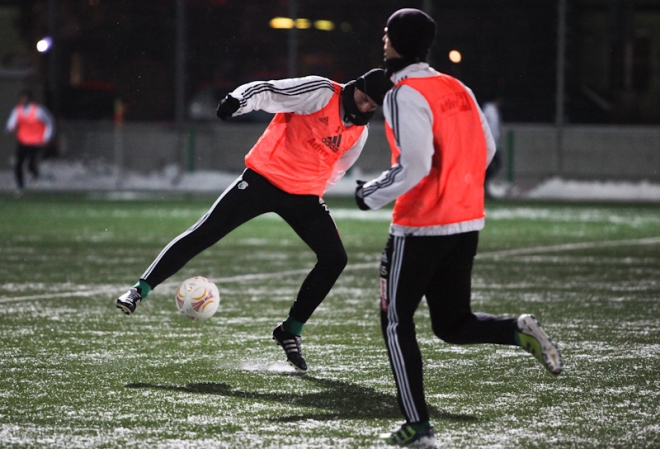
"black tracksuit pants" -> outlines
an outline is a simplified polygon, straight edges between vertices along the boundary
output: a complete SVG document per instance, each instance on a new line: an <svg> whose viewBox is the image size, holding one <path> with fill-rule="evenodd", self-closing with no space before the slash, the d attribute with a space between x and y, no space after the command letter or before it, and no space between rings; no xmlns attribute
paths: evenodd
<svg viewBox="0 0 660 449"><path fill-rule="evenodd" d="M472 312L470 303L471 291L471 271L478 244L478 231L455 235L423 237L400 237L390 235L381 260L381 325L397 389L397 399L401 410L407 421L412 423L428 421L429 417L424 394L422 357L418 346L413 318L422 297L427 299L434 334L445 342L459 344L491 343L515 346L514 335L517 319Z"/></svg>
<svg viewBox="0 0 660 449"><path fill-rule="evenodd" d="M272 211L282 217L317 256L317 263L305 279L290 310L290 316L304 324L326 296L347 264L347 255L334 222L323 200L318 196L289 194L274 186L262 176L252 170L248 169L223 192L207 213L190 228L168 244L140 278L145 281L153 288L177 272L190 260L204 250L217 242L234 229L253 218Z"/></svg>
<svg viewBox="0 0 660 449"><path fill-rule="evenodd" d="M43 147L36 145L26 145L18 143L16 150L16 158L14 166L14 173L17 186L19 189L23 189L24 185L24 181L23 166L26 160L28 161L28 171L32 174L33 178L37 178L39 174L37 160L39 154Z"/></svg>

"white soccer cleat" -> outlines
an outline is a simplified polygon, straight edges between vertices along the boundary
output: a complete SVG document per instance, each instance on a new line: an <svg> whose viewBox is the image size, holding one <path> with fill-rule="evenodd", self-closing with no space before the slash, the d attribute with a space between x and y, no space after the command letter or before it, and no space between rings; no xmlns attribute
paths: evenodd
<svg viewBox="0 0 660 449"><path fill-rule="evenodd" d="M521 346L547 368L550 373L557 375L561 374L564 366L561 354L557 345L553 342L542 328L540 324L534 315L526 314L519 316L517 323L519 331L519 337Z"/></svg>

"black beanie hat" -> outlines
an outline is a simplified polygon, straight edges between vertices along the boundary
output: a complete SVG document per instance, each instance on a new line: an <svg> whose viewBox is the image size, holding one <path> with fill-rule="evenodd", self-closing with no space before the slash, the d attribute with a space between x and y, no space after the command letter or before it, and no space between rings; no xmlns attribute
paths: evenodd
<svg viewBox="0 0 660 449"><path fill-rule="evenodd" d="M390 43L395 50L405 58L410 58L419 61L426 61L427 56L434 39L435 35L436 24L432 18L421 10L410 8L405 8L397 11L391 15L387 22L387 33Z"/></svg>
<svg viewBox="0 0 660 449"><path fill-rule="evenodd" d="M355 80L355 87L366 94L375 102L380 106L382 106L385 94L393 85L391 81L387 78L383 69L377 68L369 71Z"/></svg>

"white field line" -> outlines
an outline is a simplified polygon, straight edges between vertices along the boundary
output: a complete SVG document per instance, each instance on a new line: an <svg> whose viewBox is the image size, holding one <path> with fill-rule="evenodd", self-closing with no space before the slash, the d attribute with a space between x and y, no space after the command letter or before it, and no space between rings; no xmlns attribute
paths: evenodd
<svg viewBox="0 0 660 449"><path fill-rule="evenodd" d="M660 237L648 238L567 244L485 252L477 255L477 259L496 259L513 256L558 252L583 249L660 244ZM0 297L0 304L8 303L17 301L47 299L60 297L85 296L117 293L117 287L106 286L101 288L81 291L74 291L15 297ZM240 275L216 279L213 280L218 283L240 282L262 280L273 278L308 274L309 268L303 269L282 271L271 273L265 273ZM368 262L370 263L350 264L343 271L350 271L377 268L380 262ZM179 283L170 281L159 285L165 287L174 287Z"/></svg>
<svg viewBox="0 0 660 449"><path fill-rule="evenodd" d="M540 247L522 248L481 253L477 255L477 259L496 259L502 257L524 255L544 253L567 251L583 249L602 248L624 246L651 245L660 244L660 237L623 240L619 240L596 242L589 242L569 244L565 244Z"/></svg>

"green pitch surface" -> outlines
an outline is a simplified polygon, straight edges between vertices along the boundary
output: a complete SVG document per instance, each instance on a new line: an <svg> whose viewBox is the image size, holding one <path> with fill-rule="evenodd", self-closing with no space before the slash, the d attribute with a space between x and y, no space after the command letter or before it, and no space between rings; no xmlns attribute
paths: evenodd
<svg viewBox="0 0 660 449"><path fill-rule="evenodd" d="M280 219L269 215L250 222L193 260L179 273L152 292L132 317L115 310L114 299L132 285L168 241L193 224L210 206L215 198L169 198L115 199L100 197L30 195L19 199L0 197L0 448L378 448L377 435L394 429L403 422L395 402L395 390L379 328L378 260L387 236L389 211L359 212L348 199L329 202L349 254L349 264L333 290L303 330L303 347L310 369L308 375L295 375L271 337L272 328L284 319L298 288L315 257ZM562 349L567 369L556 379L520 348L487 345L459 346L446 344L433 337L424 304L417 317L418 335L425 362L426 391L440 448L660 448L660 208L656 206L508 203L488 203L488 217L474 269L473 310L506 315L534 313ZM178 283L197 274L216 281L223 299L217 315L205 322L190 322L176 312L173 296Z"/></svg>

